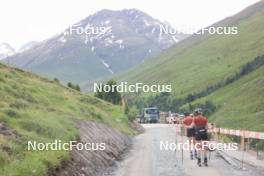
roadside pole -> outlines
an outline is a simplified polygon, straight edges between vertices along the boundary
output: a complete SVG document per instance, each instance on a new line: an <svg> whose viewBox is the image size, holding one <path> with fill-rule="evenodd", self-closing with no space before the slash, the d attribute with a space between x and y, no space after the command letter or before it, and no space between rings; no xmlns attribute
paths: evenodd
<svg viewBox="0 0 264 176"><path fill-rule="evenodd" d="M175 143L178 147L178 142L177 138L178 134L178 129L177 128L179 127L175 126L175 135L176 133L175 139ZM174 153L175 151L176 163L177 161L176 166L178 164L177 153L177 148L175 148Z"/></svg>
<svg viewBox="0 0 264 176"><path fill-rule="evenodd" d="M244 130L241 136L241 144L242 154L241 167L242 171L244 168L244 159L245 145L245 133Z"/></svg>
<svg viewBox="0 0 264 176"><path fill-rule="evenodd" d="M183 126L181 126L181 141L183 145L183 135L184 129L183 131ZM183 147L182 145L181 150L182 163L183 165L183 154L184 150L183 152Z"/></svg>

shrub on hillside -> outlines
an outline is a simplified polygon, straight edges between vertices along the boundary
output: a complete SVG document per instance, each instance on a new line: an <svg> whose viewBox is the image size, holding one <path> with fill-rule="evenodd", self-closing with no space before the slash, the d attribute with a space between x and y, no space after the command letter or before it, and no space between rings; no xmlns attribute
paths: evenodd
<svg viewBox="0 0 264 176"><path fill-rule="evenodd" d="M139 113L137 108L133 106L134 107L129 108L128 113L127 115L129 120L132 121L134 121Z"/></svg>
<svg viewBox="0 0 264 176"><path fill-rule="evenodd" d="M114 88L117 83L117 82L113 80L109 80L106 84L107 85L101 85L102 87L101 86L102 91L98 91L95 93L95 97L99 98L112 103L118 105L121 103L121 94L116 90L118 89ZM105 86L107 86L111 87L111 90L107 92L105 92L103 87Z"/></svg>
<svg viewBox="0 0 264 176"><path fill-rule="evenodd" d="M77 84L75 85L70 82L68 82L67 85L69 88L79 91L81 91L81 89L79 85Z"/></svg>

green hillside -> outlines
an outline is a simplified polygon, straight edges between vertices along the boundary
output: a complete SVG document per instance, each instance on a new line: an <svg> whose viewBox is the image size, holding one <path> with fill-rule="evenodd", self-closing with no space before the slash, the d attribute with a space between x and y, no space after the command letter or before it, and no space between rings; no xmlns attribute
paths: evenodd
<svg viewBox="0 0 264 176"><path fill-rule="evenodd" d="M264 0L247 8L241 12L220 22L212 26L238 26L238 35L195 35L181 42L156 58L146 62L135 69L128 72L118 77L119 81L127 81L131 83L138 82L143 82L149 84L172 84L173 88L173 96L177 98L184 98L191 94L197 93L207 89L207 88L225 80L239 71L243 65L253 60L258 56L262 56L264 53ZM211 94L209 99L218 103L217 111L211 116L217 123L225 126L240 127L244 125L243 123L231 123L240 121L251 117L250 124L245 124L245 126L251 129L261 129L264 131L263 125L252 126L260 122L260 118L264 105L260 100L264 96L260 92L264 90L263 77L263 73L260 67L258 70L222 88ZM249 89L244 89L245 85L253 87L259 86L259 90ZM255 80L259 80L259 82L245 82L249 76ZM229 110L222 105L227 101L235 103L228 105ZM245 100L251 96L251 102L243 102L241 99ZM234 114L230 109L235 109L241 113ZM236 91L238 99L232 93L231 89ZM247 112L245 115L241 116L242 112ZM186 107L186 104L181 107Z"/></svg>
<svg viewBox="0 0 264 176"><path fill-rule="evenodd" d="M66 151L27 151L27 141L53 142L56 139L64 142L76 139L79 135L74 125L76 120L83 119L92 120L104 123L126 134L132 134L135 132L129 127L127 117L121 111L120 107L110 104L90 96L65 87L57 83L17 69L6 67L0 63L0 176L9 175L19 176L26 175L34 175L38 176L45 175L48 168L58 165L61 161L69 159L69 153Z"/></svg>
<svg viewBox="0 0 264 176"><path fill-rule="evenodd" d="M232 128L240 128L249 130L264 131L264 117L263 119L264 111L264 93L263 95L264 87L264 68L263 66L248 75L229 85L224 87L205 97L199 99L191 103L194 107L197 104L203 104L207 101L212 101L219 109L209 118L213 121L219 126L224 126Z"/></svg>

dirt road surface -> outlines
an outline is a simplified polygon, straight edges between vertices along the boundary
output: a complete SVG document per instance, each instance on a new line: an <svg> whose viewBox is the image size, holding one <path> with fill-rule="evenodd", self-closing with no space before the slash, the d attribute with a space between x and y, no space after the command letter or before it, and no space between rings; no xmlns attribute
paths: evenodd
<svg viewBox="0 0 264 176"><path fill-rule="evenodd" d="M160 150L160 142L165 142L174 143L181 142L181 140L185 140L181 136L177 135L174 128L170 125L164 124L146 124L142 126L146 129L145 133L135 137L134 142L132 149L128 154L124 160L118 164L118 169L111 175L120 176L175 176L179 175L184 176L224 176L228 175L241 176L259 176L264 174L256 171L254 167L247 167L246 165L244 170L235 168L230 165L215 153L211 153L211 156L209 162L209 167L198 167L195 160L190 160L189 155L189 151L173 150Z"/></svg>

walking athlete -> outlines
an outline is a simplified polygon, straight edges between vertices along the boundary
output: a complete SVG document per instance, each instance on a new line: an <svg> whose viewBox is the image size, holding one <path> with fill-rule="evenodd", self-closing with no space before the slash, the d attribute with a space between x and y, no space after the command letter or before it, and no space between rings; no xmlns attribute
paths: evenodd
<svg viewBox="0 0 264 176"><path fill-rule="evenodd" d="M203 145L204 141L207 141L208 139L207 131L208 127L208 122L207 118L202 115L201 110L202 109L196 109L195 111L194 122L195 134L195 138L198 150L197 163L200 168L201 166L201 158L203 155L204 162L202 163L206 166L208 166L207 151Z"/></svg>
<svg viewBox="0 0 264 176"><path fill-rule="evenodd" d="M196 155L196 151L195 148L193 152L193 147L195 143L195 138L194 140L195 135L194 122L193 116L190 115L190 113L186 113L188 112L184 113L185 117L183 120L183 124L186 132L186 136L188 137L189 143L190 149L189 147L190 153L190 157L192 161L195 155L196 158L197 153Z"/></svg>

